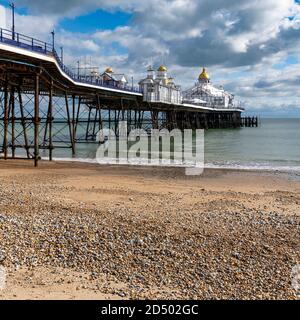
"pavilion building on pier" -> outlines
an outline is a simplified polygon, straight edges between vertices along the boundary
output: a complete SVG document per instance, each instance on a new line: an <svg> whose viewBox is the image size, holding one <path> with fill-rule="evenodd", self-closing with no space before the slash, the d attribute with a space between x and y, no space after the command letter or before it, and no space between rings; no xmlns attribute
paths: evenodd
<svg viewBox="0 0 300 320"><path fill-rule="evenodd" d="M140 89L143 93L143 100L147 102L153 103L157 103L161 102L164 103L177 104L181 104L182 100L181 87L175 84L173 78L168 76L167 69L165 66L161 65L158 69L156 73L151 66L148 68L147 77L139 82Z"/></svg>
<svg viewBox="0 0 300 320"><path fill-rule="evenodd" d="M120 74L114 73L113 69L110 67L108 67L100 76L100 78L105 84L110 85L116 86L120 88L125 88L128 83L128 82L127 78L125 74Z"/></svg>
<svg viewBox="0 0 300 320"><path fill-rule="evenodd" d="M210 77L205 68L204 67L201 73L198 78L198 81L196 82L194 87L183 92L183 102L186 103L199 105L216 108L229 108L229 109L234 107L234 96L232 93L225 91L222 86L218 88L213 85L210 80Z"/></svg>

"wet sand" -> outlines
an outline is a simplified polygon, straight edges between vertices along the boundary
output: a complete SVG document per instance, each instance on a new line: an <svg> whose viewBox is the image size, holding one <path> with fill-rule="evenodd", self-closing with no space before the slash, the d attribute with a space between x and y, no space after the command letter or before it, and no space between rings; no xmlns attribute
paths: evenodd
<svg viewBox="0 0 300 320"><path fill-rule="evenodd" d="M31 162L0 160L0 263L6 270L6 288L0 291L0 299L154 299L158 298L205 299L297 299L296 293L291 286L291 270L300 260L300 177L295 174L222 170L206 170L202 176L186 177L182 168L125 167L103 166L79 163L41 162L39 168L33 168Z"/></svg>

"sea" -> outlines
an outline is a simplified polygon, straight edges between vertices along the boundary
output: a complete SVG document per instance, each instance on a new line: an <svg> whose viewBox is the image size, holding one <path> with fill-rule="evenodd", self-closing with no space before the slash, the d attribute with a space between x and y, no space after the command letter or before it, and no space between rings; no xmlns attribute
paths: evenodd
<svg viewBox="0 0 300 320"><path fill-rule="evenodd" d="M288 119L277 119L261 118L259 126L252 128L224 129L215 129L205 130L204 135L204 156L206 168L219 168L249 170L253 169L258 170L271 170L300 172L300 118ZM54 149L53 154L54 160L67 161L75 161L91 163L97 163L96 158L96 152L99 145L96 143L91 143L81 142L76 145L76 155L74 158L70 148L60 148ZM69 132L67 127L59 129L60 135L68 136ZM46 160L48 155L46 150L41 150L41 157ZM79 128L79 134L84 135L84 128Z"/></svg>
<svg viewBox="0 0 300 320"><path fill-rule="evenodd" d="M245 169L278 170L281 171L300 171L300 119L267 119L261 119L260 127L219 130L208 130L205 134L205 159L206 167Z"/></svg>
<svg viewBox="0 0 300 320"><path fill-rule="evenodd" d="M261 118L259 127L249 128L227 129L214 129L206 130L204 136L204 155L206 168L219 168L247 170L266 170L277 171L300 172L300 119L275 119ZM54 160L69 161L75 161L91 163L96 163L96 152L99 144L91 143L79 143L77 146L77 153L75 157L71 157L71 149L54 149ZM47 158L46 152L42 152L42 157Z"/></svg>

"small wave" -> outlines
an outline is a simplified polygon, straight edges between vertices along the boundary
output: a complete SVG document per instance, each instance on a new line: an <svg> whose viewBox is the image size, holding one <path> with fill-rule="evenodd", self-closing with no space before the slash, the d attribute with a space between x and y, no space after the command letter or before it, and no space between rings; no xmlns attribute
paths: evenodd
<svg viewBox="0 0 300 320"><path fill-rule="evenodd" d="M223 163L225 164L217 163L206 163L204 168L211 169L226 169L237 170L258 171L256 170L265 171L270 171L291 172L300 172L300 166L295 165L277 165L270 163L271 164L251 163L246 164L244 163Z"/></svg>
<svg viewBox="0 0 300 320"><path fill-rule="evenodd" d="M221 169L236 170L259 171L257 170L264 171L269 171L292 172L300 172L300 166L294 165L281 165L269 163L247 163L227 162L225 163L205 163L204 168L209 169ZM67 158L61 157L59 158L57 157L52 159L55 161L64 162L74 162L96 164L109 164L113 164L113 162L109 162L105 160L101 163L99 163L96 159L88 158ZM147 161L137 160L139 161L129 163L125 161L119 164L130 165L149 166L153 166L156 164L145 162ZM174 167L183 166L182 164L176 163L171 165L164 163L160 166L170 166ZM191 164L187 164L186 167L191 167ZM49 160L46 157L42 160Z"/></svg>
<svg viewBox="0 0 300 320"><path fill-rule="evenodd" d="M156 161L149 162L148 160L138 158L136 159L130 159L130 162L125 159L120 159L117 163L112 159L106 158L101 161L101 160L97 161L96 159L86 158L62 158L54 157L53 159L54 161L63 162L77 162L94 164L98 164L102 165L106 164L110 165L115 164L125 165L154 166L160 166L181 167L194 167L194 162L185 162L183 165L180 161L175 161L170 164L169 161L165 160L159 163ZM45 157L41 159L44 160L49 160L47 159L49 158Z"/></svg>
<svg viewBox="0 0 300 320"><path fill-rule="evenodd" d="M62 162L77 162L86 163L97 164L97 160L96 159L86 158L71 158L65 157L53 157L53 161ZM49 160L49 158L47 157L42 157L42 160Z"/></svg>

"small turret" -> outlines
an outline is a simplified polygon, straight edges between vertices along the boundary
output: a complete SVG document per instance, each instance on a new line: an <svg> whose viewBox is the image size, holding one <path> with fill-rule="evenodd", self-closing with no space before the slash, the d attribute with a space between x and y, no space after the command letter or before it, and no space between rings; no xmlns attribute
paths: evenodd
<svg viewBox="0 0 300 320"><path fill-rule="evenodd" d="M208 73L207 72L205 68L204 67L201 73L198 78L199 82L204 83L208 83L210 82L210 78Z"/></svg>
<svg viewBox="0 0 300 320"><path fill-rule="evenodd" d="M107 67L109 68L106 68L105 72L110 74L114 72L113 71L112 67Z"/></svg>
<svg viewBox="0 0 300 320"><path fill-rule="evenodd" d="M154 70L151 65L150 67L149 65L147 72L147 78L150 79L154 79Z"/></svg>
<svg viewBox="0 0 300 320"><path fill-rule="evenodd" d="M157 73L157 78L162 79L167 79L167 68L164 66L162 65L158 68Z"/></svg>

